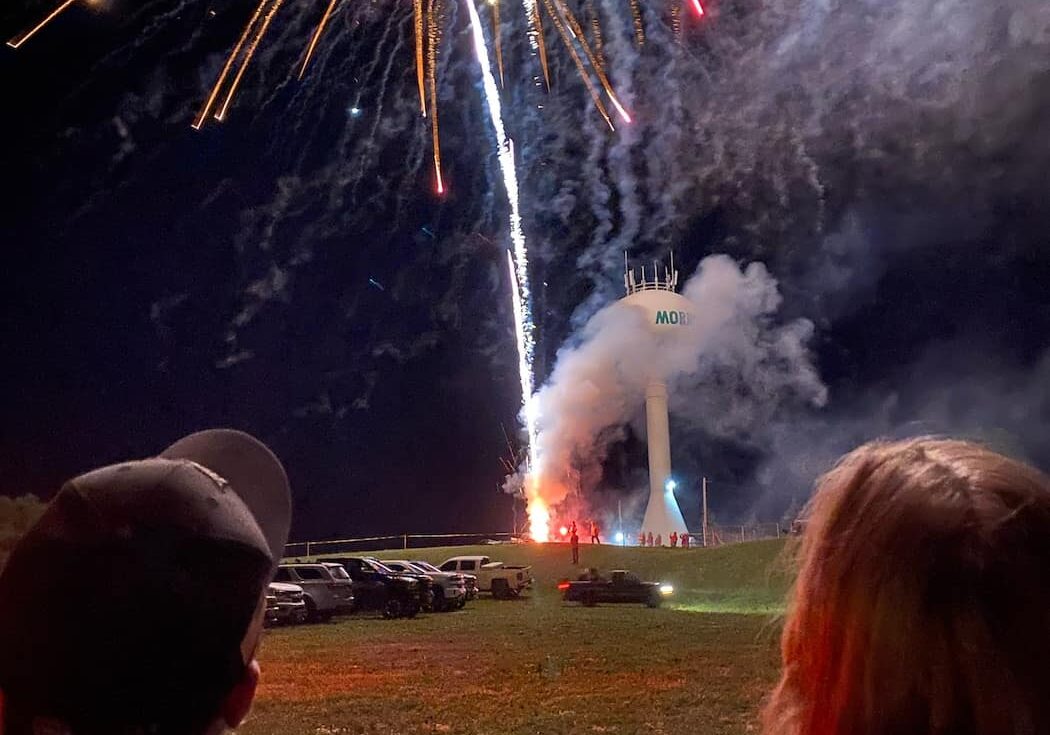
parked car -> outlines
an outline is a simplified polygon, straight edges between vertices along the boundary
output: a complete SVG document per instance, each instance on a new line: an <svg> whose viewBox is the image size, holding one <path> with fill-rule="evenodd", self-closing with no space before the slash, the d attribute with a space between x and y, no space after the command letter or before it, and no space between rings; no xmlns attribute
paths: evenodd
<svg viewBox="0 0 1050 735"><path fill-rule="evenodd" d="M268 589L265 598L265 608L264 625L269 626L276 624L278 620L278 605L276 596L273 590Z"/></svg>
<svg viewBox="0 0 1050 735"><path fill-rule="evenodd" d="M488 556L457 556L447 560L439 566L440 571L450 572L469 573L477 576L479 591L490 592L494 598L501 599L516 597L532 584L531 566L507 565L501 562L493 562Z"/></svg>
<svg viewBox="0 0 1050 735"><path fill-rule="evenodd" d="M304 589L299 585L281 582L271 582L268 588L267 598L268 604L271 596L273 597L275 612L273 622L280 624L297 624L305 622L308 616L308 612L304 596Z"/></svg>
<svg viewBox="0 0 1050 735"><path fill-rule="evenodd" d="M473 574L461 573L460 575L463 579L466 592L466 601L470 601L476 599L478 595L478 587L477 576ZM412 560L411 563L415 566L429 573L447 574L452 572L443 572L434 565L424 561L418 560Z"/></svg>
<svg viewBox="0 0 1050 735"><path fill-rule="evenodd" d="M437 594L436 584L432 578L425 573L412 568L397 570L387 565L387 560L381 560L375 557L369 556L364 558L371 562L377 567L391 574L396 575L410 577L417 580L421 586L421 593L420 598L422 610L428 612L433 610L434 600Z"/></svg>
<svg viewBox="0 0 1050 735"><path fill-rule="evenodd" d="M411 562L403 560L384 560L383 565L399 573L422 575L428 578L433 583L432 609L439 612L460 609L466 604L466 590L463 575L458 574L427 570Z"/></svg>
<svg viewBox="0 0 1050 735"><path fill-rule="evenodd" d="M650 607L658 607L666 597L673 593L673 586L663 583L642 581L637 575L625 570L614 570L609 578L605 578L595 572L588 574L576 581L563 581L557 587L563 594L563 600L569 602L579 602L586 606L593 606L599 603L643 603Z"/></svg>
<svg viewBox="0 0 1050 735"><path fill-rule="evenodd" d="M413 576L401 575L366 557L333 557L329 560L342 564L353 583L356 603L355 610L380 610L385 618L413 617L422 609L424 590L422 583Z"/></svg>
<svg viewBox="0 0 1050 735"><path fill-rule="evenodd" d="M332 563L294 563L280 565L273 581L298 585L302 588L307 620L313 622L329 620L335 614L353 612L355 599L353 585L347 572L341 565Z"/></svg>

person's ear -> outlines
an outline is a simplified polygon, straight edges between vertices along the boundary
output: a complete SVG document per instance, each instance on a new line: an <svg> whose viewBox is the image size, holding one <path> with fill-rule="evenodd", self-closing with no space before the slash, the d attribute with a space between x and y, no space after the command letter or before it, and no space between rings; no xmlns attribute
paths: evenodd
<svg viewBox="0 0 1050 735"><path fill-rule="evenodd" d="M250 711L260 678L260 667L258 662L254 657L247 666L241 679L232 689L224 701L221 714L226 725L231 729L237 728L246 718Z"/></svg>

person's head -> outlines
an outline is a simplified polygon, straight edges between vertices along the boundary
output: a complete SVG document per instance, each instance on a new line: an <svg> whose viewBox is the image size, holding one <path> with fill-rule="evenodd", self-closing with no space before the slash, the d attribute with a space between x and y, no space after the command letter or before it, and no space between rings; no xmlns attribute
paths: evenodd
<svg viewBox="0 0 1050 735"><path fill-rule="evenodd" d="M998 735L1050 732L1050 503L1050 478L1033 468L972 443L930 438L867 444L849 454L821 480L809 507L801 547L801 564L782 636L782 676L764 711L765 731L777 735L889 735L893 734Z"/></svg>
<svg viewBox="0 0 1050 735"><path fill-rule="evenodd" d="M231 430L212 430L185 437L156 458L113 465L73 478L62 487L36 525L18 543L0 577L0 689L3 695L2 732L6 735L43 732L77 735L202 735L237 726L248 713L260 672L255 657L261 633L266 588L288 536L291 502L285 472L270 450L251 436Z"/></svg>

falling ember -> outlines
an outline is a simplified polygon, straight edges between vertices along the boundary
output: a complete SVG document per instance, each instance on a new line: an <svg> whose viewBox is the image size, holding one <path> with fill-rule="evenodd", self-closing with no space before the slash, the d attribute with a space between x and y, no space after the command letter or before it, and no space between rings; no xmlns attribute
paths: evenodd
<svg viewBox="0 0 1050 735"><path fill-rule="evenodd" d="M607 111L592 81L577 52L570 36L559 16L552 0L544 0L544 5L549 15L564 43L596 107L611 130L615 130Z"/></svg>
<svg viewBox="0 0 1050 735"><path fill-rule="evenodd" d="M339 0L330 0L329 4L310 41L306 54L299 72L298 77L301 81L311 59L316 46L333 11L338 1Z"/></svg>
<svg viewBox="0 0 1050 735"><path fill-rule="evenodd" d="M695 12L698 17L702 17L706 14L700 0L691 0L692 5Z"/></svg>
<svg viewBox="0 0 1050 735"><path fill-rule="evenodd" d="M633 23L635 39L636 45L640 47L644 45L646 40L642 18L638 0L629 0L630 7Z"/></svg>
<svg viewBox="0 0 1050 735"><path fill-rule="evenodd" d="M282 4L284 0L273 0L272 4L253 39L248 49L220 110L214 117L219 121L223 121L238 89L241 81L257 49L260 42L265 35L274 17Z"/></svg>
<svg viewBox="0 0 1050 735"><path fill-rule="evenodd" d="M594 51L600 66L604 70L606 66L604 54L604 44L603 35L597 11L592 0L586 0L585 9L589 23L591 27Z"/></svg>
<svg viewBox="0 0 1050 735"><path fill-rule="evenodd" d="M490 0L493 24L493 35L494 47L501 88L505 87L504 80L504 71L502 50L501 43L500 17L499 10L499 0Z"/></svg>
<svg viewBox="0 0 1050 735"><path fill-rule="evenodd" d="M542 22L538 4L536 0L532 0L533 16L532 20L535 30L541 66L543 73L547 91L549 93L551 89L551 84L546 45L543 30Z"/></svg>
<svg viewBox="0 0 1050 735"><path fill-rule="evenodd" d="M424 119L427 115L426 106L426 92L423 37L424 31L423 0L413 0L414 16L414 25L415 47L417 79L421 114Z"/></svg>
<svg viewBox="0 0 1050 735"><path fill-rule="evenodd" d="M437 87L436 75L437 71L437 52L439 40L438 15L438 0L428 0L427 15L427 28L428 44L427 53L428 77L430 96L430 113L434 165L436 182L436 191L439 195L444 193L444 187L441 169L440 138L438 120Z"/></svg>
<svg viewBox="0 0 1050 735"><path fill-rule="evenodd" d="M601 64L587 41L582 28L574 14L562 0L554 0L558 10L564 15L568 24L574 35L580 42L583 49L603 88L609 96L610 100L626 123L632 122L631 118L616 96Z"/></svg>
<svg viewBox="0 0 1050 735"><path fill-rule="evenodd" d="M234 48L231 52L217 80L214 85L204 106L192 126L195 129L199 130L213 107L217 98L234 63L239 55L253 28L259 19L268 0L260 0L258 5Z"/></svg>
<svg viewBox="0 0 1050 735"><path fill-rule="evenodd" d="M13 38L6 43L11 48L17 49L48 24L75 2L75 0L67 0L57 7L35 26L29 30Z"/></svg>

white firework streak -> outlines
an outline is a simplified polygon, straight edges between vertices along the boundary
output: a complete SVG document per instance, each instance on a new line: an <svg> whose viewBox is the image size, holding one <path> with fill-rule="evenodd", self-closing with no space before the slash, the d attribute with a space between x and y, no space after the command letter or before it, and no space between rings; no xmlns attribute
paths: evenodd
<svg viewBox="0 0 1050 735"><path fill-rule="evenodd" d="M510 261L512 273L517 272L513 280L515 323L517 336L523 412L529 439L530 466L536 469L536 416L533 392L533 377L534 327L531 314L531 291L529 286L527 246L521 224L518 183L514 162L513 143L507 136L502 118L501 103L479 17L474 0L464 0L470 15L474 44L482 74L485 97L496 136L498 158L510 206L510 234L514 249L514 256Z"/></svg>

